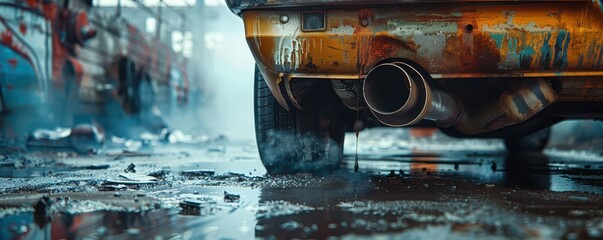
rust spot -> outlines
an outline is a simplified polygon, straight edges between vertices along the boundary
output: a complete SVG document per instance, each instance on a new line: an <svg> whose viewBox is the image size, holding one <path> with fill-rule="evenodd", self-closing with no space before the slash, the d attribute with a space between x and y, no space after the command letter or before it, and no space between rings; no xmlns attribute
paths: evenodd
<svg viewBox="0 0 603 240"><path fill-rule="evenodd" d="M360 9L358 15L358 23L362 24L364 22L362 21L374 20L373 12L369 9Z"/></svg>
<svg viewBox="0 0 603 240"><path fill-rule="evenodd" d="M475 34L473 41L474 45L473 66L475 66L475 70L481 72L495 72L500 61L500 52L497 47L495 42L488 34Z"/></svg>
<svg viewBox="0 0 603 240"><path fill-rule="evenodd" d="M400 51L405 50L412 52L416 54L417 50L419 46L412 41L400 41L397 39L387 36L380 35L382 36L376 36L371 43L369 52L372 54L371 56L374 60L379 61L386 59L395 54L396 51Z"/></svg>
<svg viewBox="0 0 603 240"><path fill-rule="evenodd" d="M316 64L313 63L313 60L311 56L309 56L307 57L308 61L307 63L303 65L306 69L307 70L311 72L315 72L317 71L317 67Z"/></svg>

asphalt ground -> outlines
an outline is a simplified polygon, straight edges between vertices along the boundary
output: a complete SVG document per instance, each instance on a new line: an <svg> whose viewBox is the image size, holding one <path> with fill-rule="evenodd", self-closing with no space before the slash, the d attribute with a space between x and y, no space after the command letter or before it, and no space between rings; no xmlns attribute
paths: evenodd
<svg viewBox="0 0 603 240"><path fill-rule="evenodd" d="M4 147L0 170L0 239L253 239L329 238L436 239L603 239L603 157L596 152L549 148L543 153L507 153L499 140L458 140L441 135L413 138L405 130L375 129L361 132L359 146L359 172L354 172L355 146L353 135L346 137L345 158L341 170L320 175L304 174L284 176L267 176L253 142L206 136L205 141L172 143L121 141L111 142L96 154L78 154L66 149Z"/></svg>

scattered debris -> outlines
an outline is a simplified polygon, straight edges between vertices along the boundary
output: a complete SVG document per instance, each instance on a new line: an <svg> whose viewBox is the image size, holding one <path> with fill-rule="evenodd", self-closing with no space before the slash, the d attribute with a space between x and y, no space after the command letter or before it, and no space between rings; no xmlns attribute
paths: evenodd
<svg viewBox="0 0 603 240"><path fill-rule="evenodd" d="M118 179L107 179L104 184L109 185L117 184L120 185L126 185L147 184L154 184L157 182L157 178L150 176L140 174L128 173L121 173L120 176L126 180Z"/></svg>
<svg viewBox="0 0 603 240"><path fill-rule="evenodd" d="M172 131L167 134L167 138L168 142L173 144L177 143L190 144L202 144L210 142L214 142L226 138L222 135L218 134L207 135L195 136L185 134L180 130L177 129Z"/></svg>
<svg viewBox="0 0 603 240"><path fill-rule="evenodd" d="M48 129L40 129L36 130L27 137L26 143L27 147L38 147L61 148L71 148L71 143L69 138L68 138L71 133L71 129L67 128L56 128L52 130Z"/></svg>
<svg viewBox="0 0 603 240"><path fill-rule="evenodd" d="M80 153L89 153L94 154L98 153L103 146L105 141L105 136L103 130L95 124L79 124L71 130L70 138L71 144L76 151Z"/></svg>
<svg viewBox="0 0 603 240"><path fill-rule="evenodd" d="M121 180L111 179L107 179L105 182L105 184L123 184L128 185L147 184L154 184L158 182L154 181L145 181L127 180Z"/></svg>
<svg viewBox="0 0 603 240"><path fill-rule="evenodd" d="M293 231L302 227L303 225L300 223L292 220L287 222L286 222L280 225L280 228L284 230L291 231Z"/></svg>
<svg viewBox="0 0 603 240"><path fill-rule="evenodd" d="M59 127L51 130L49 129L39 129L34 131L30 136L36 139L37 139L57 140L68 137L71 133L71 129L67 128L61 128Z"/></svg>
<svg viewBox="0 0 603 240"><path fill-rule="evenodd" d="M145 132L140 134L139 138L145 141L163 141L167 140L167 137L169 133L169 130L166 128L162 128L161 130L156 133Z"/></svg>
<svg viewBox="0 0 603 240"><path fill-rule="evenodd" d="M191 170L184 170L179 173L183 176L194 177L203 177L214 176L215 172L215 170L211 169L193 169Z"/></svg>
<svg viewBox="0 0 603 240"><path fill-rule="evenodd" d="M142 141L135 140L129 139L125 141L123 145L125 146L127 150L132 152L136 151L142 147L143 145Z"/></svg>
<svg viewBox="0 0 603 240"><path fill-rule="evenodd" d="M249 180L256 178L257 179L262 177L251 177L247 176L244 174L235 173L231 172L227 172L229 173L222 174L214 177L214 179L219 180L225 180L240 181L238 182Z"/></svg>
<svg viewBox="0 0 603 240"><path fill-rule="evenodd" d="M187 206L193 206L200 207L205 204L205 201L196 200L192 199L186 199L188 200L184 200L181 204L181 205L183 204Z"/></svg>
<svg viewBox="0 0 603 240"><path fill-rule="evenodd" d="M29 147L62 148L70 148L80 153L97 153L103 146L105 138L104 133L94 124L81 124L71 129L67 128L41 129L36 130L28 136L26 145Z"/></svg>
<svg viewBox="0 0 603 240"><path fill-rule="evenodd" d="M197 200L193 199L186 199L188 200L184 200L179 204L182 209L181 215L182 214L189 215L201 215L205 214L204 210L205 210L207 203L206 201Z"/></svg>
<svg viewBox="0 0 603 240"><path fill-rule="evenodd" d="M136 167L133 163L129 163L131 164L123 171L126 173L136 173L135 167Z"/></svg>
<svg viewBox="0 0 603 240"><path fill-rule="evenodd" d="M128 187L126 185L122 184L118 184L116 185L103 185L98 188L99 191L122 191L128 189Z"/></svg>
<svg viewBox="0 0 603 240"><path fill-rule="evenodd" d="M38 201L33 207L35 211L34 214L34 222L41 228L42 228L48 224L51 220L51 216L50 209L53 202L51 198L47 196L42 196Z"/></svg>
<svg viewBox="0 0 603 240"><path fill-rule="evenodd" d="M125 157L148 157L153 155L149 153L144 153L133 151L128 150L124 150L117 153L109 153L105 155L114 157L114 160L119 160L124 158Z"/></svg>
<svg viewBox="0 0 603 240"><path fill-rule="evenodd" d="M77 169L97 170L107 169L110 168L110 164L90 164L92 165L88 165L75 167Z"/></svg>
<svg viewBox="0 0 603 240"><path fill-rule="evenodd" d="M159 170L153 171L147 174L149 176L151 176L157 178L163 179L167 175L171 172L170 171L166 169L161 169Z"/></svg>
<svg viewBox="0 0 603 240"><path fill-rule="evenodd" d="M120 173L120 177L122 177L126 179L135 181L144 182L150 181L153 182L157 181L158 179L154 177L146 175L131 173Z"/></svg>
<svg viewBox="0 0 603 240"><path fill-rule="evenodd" d="M208 147L208 152L225 152L225 147L223 146L212 146Z"/></svg>
<svg viewBox="0 0 603 240"><path fill-rule="evenodd" d="M49 210L53 202L51 198L47 196L42 196L38 201L33 207L35 211L35 214L45 214L49 213Z"/></svg>
<svg viewBox="0 0 603 240"><path fill-rule="evenodd" d="M239 201L240 199L240 195L228 193L227 191L224 191L224 200L228 202L232 202Z"/></svg>

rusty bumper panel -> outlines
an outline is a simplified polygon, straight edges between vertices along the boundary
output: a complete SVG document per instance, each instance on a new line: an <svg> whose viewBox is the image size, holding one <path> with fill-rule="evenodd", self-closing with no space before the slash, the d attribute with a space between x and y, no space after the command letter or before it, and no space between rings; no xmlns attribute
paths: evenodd
<svg viewBox="0 0 603 240"><path fill-rule="evenodd" d="M326 30L315 32L302 31L302 11L247 11L242 14L245 24L247 41L262 71L268 80L276 84L283 75L294 78L362 79L370 69L383 60L392 59L405 59L418 63L435 78L531 77L582 76L603 76L603 13L600 0L580 2L529 3L521 4L502 3L492 4L464 4L459 6L426 4L397 5L386 8L340 9L326 10ZM286 14L286 22L282 17Z"/></svg>
<svg viewBox="0 0 603 240"><path fill-rule="evenodd" d="M226 0L226 3L232 12L239 15L244 11L266 9L291 8L325 7L323 8L345 6L349 7L358 6L368 6L400 4L431 3L436 3L441 4L452 3L456 4L463 3L482 3L505 2L521 3L532 2L538 2L543 0ZM569 0L548 0L548 2L566 2ZM574 0L574 2L585 1L591 1L589 0Z"/></svg>

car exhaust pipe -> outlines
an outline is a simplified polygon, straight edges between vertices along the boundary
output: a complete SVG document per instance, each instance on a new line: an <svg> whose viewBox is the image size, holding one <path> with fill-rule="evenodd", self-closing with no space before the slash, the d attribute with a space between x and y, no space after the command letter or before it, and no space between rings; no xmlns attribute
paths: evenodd
<svg viewBox="0 0 603 240"><path fill-rule="evenodd" d="M435 121L440 127L448 127L456 124L463 111L463 107L460 101L455 97L445 92L431 88L426 81L426 77L409 64L402 62L394 62L392 63L385 63L377 66L370 71L364 80L363 93L366 102L369 108L378 120L384 124L390 126L398 127L411 125L419 122L424 119Z"/></svg>

